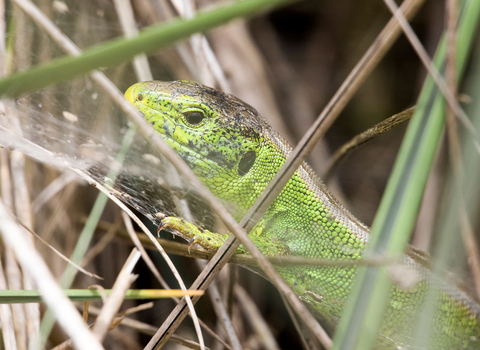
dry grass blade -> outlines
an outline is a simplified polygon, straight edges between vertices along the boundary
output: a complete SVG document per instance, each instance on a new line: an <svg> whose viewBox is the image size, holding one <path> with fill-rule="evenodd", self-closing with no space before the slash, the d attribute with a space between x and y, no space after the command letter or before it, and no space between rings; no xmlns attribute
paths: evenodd
<svg viewBox="0 0 480 350"><path fill-rule="evenodd" d="M138 30L135 24L135 20L130 0L114 0L115 7L117 12L122 29L126 37L133 37L138 35ZM146 81L153 80L153 76L149 67L147 57L144 53L134 58L133 63L134 67L137 77L140 81Z"/></svg>
<svg viewBox="0 0 480 350"><path fill-rule="evenodd" d="M8 209L12 209L12 205L13 201L12 196L12 184L10 171L8 151L2 148L0 151L0 186L2 197L2 201L3 199L5 205ZM3 113L4 111L4 104L0 105Z"/></svg>
<svg viewBox="0 0 480 350"><path fill-rule="evenodd" d="M153 326L137 320L126 317L122 317L119 324L136 330L144 334L152 336L157 331L157 327ZM197 343L174 334L171 338L171 342L179 344L184 346L188 348L197 350L200 349L200 345ZM98 315L100 311L99 309L91 306L89 310L92 315ZM231 348L225 343L222 344L228 349ZM206 350L209 350L209 348L205 347Z"/></svg>
<svg viewBox="0 0 480 350"><path fill-rule="evenodd" d="M282 297L283 303L294 325L297 332L300 336L300 340L302 345L302 348L306 350L323 350L317 340L313 337L311 333L302 320L294 311L283 295Z"/></svg>
<svg viewBox="0 0 480 350"><path fill-rule="evenodd" d="M217 59L206 38L203 34L195 34L190 37L190 42L198 69L200 78L199 80L206 85L214 86L216 81L223 92L231 92L230 86ZM195 7L195 2L192 0L186 0L181 2L174 0L170 1L180 16L188 19L194 17Z"/></svg>
<svg viewBox="0 0 480 350"><path fill-rule="evenodd" d="M27 345L26 323L25 308L21 305L12 305L12 307L2 307L0 311L0 315L2 322L2 328L5 324L5 335L4 342L6 348L15 349L25 349ZM13 210L13 199L12 180L10 170L10 165L8 151L5 149L0 149L0 162L1 167L0 174L0 179L2 198L8 210ZM12 250L6 247L5 252L5 276L3 276L4 282L2 288L9 289L18 289L22 288L22 275L19 267ZM2 266L2 275L4 270ZM2 103L2 110L4 106Z"/></svg>
<svg viewBox="0 0 480 350"><path fill-rule="evenodd" d="M474 137L476 144L478 144L478 136L474 127L470 120L461 107L440 73L433 63L431 59L406 19L393 0L384 0L385 3L397 20L414 49L425 67L434 80L440 90L444 96L449 106L455 113L464 126Z"/></svg>
<svg viewBox="0 0 480 350"><path fill-rule="evenodd" d="M325 174L322 178L325 182L328 182L339 163L354 149L366 143L387 132L396 126L410 120L413 114L415 107L412 107L404 111L394 115L377 124L353 138L338 149L331 158L327 167Z"/></svg>
<svg viewBox="0 0 480 350"><path fill-rule="evenodd" d="M189 257L194 257L203 259L207 259L207 260L213 256L213 252L209 252L199 249L193 248L191 249L192 253L199 255L192 255L188 253L188 249L186 245L181 243L173 242L168 240L157 238L157 241L163 246L165 245L166 249L165 250L170 253L177 254ZM151 241L150 239L143 234L135 232L134 233L141 242L143 246L145 246L150 249L156 249L155 245ZM227 344L203 322L199 319L200 324L207 332L224 346L228 349L231 347ZM117 233L123 238L127 239L129 243L132 242L131 233L128 233L123 230L118 230ZM109 223L105 222L99 222L99 228L109 231L112 229L113 225ZM167 284L162 285L165 289L170 290L170 288ZM179 298L173 298L178 304ZM251 262L251 257L247 260ZM152 335L155 333L154 331Z"/></svg>
<svg viewBox="0 0 480 350"><path fill-rule="evenodd" d="M136 312L144 310L149 309L153 306L153 302L149 302L151 303L146 303L133 308L129 308L123 312L116 315L109 326L109 330L116 328L121 322L124 318L125 315L132 314ZM53 348L52 350L62 350L71 349L73 344L70 338L61 344ZM86 323L88 319L88 305L83 309L84 315L84 319ZM101 314L101 310L93 307L94 311L91 313L97 316ZM94 327L96 323L90 324L90 328Z"/></svg>
<svg viewBox="0 0 480 350"><path fill-rule="evenodd" d="M217 318L224 328L227 334L229 342L233 349L241 350L242 348L240 341L228 313L224 303L223 302L218 289L214 281L208 289L209 296L210 296L213 307L214 307Z"/></svg>
<svg viewBox="0 0 480 350"><path fill-rule="evenodd" d="M195 342L176 335L172 335L170 339L171 342L174 343L181 345L187 348L198 350L200 350L201 349L199 344ZM227 348L231 348L228 344L224 343L223 347ZM205 345L205 350L210 350L210 348L206 346ZM149 334L152 335L155 333L151 334L153 333Z"/></svg>
<svg viewBox="0 0 480 350"><path fill-rule="evenodd" d="M5 0L0 0L0 76L4 76L5 72L5 47L6 49L5 40L6 36L5 9Z"/></svg>
<svg viewBox="0 0 480 350"><path fill-rule="evenodd" d="M69 264L73 266L80 272L88 276L101 280L103 280L103 278L97 275L86 270L61 253L61 252L56 249L36 233L20 222L19 222L17 218L14 218L17 222L20 225L32 235L51 250L58 256Z"/></svg>
<svg viewBox="0 0 480 350"><path fill-rule="evenodd" d="M53 213L49 216L47 224L43 228L39 235L47 241L49 241L52 236L55 229L59 224L62 218L67 214L65 210L66 204L71 197L77 187L77 182L74 182L69 185L60 193L58 201L55 205ZM35 213L35 207L33 207L34 211Z"/></svg>
<svg viewBox="0 0 480 350"><path fill-rule="evenodd" d="M477 248L477 244L470 219L467 213L465 198L462 196L459 210L462 238L468 258L468 262L471 270L475 285L475 290L478 300L480 300L480 256ZM457 89L456 54L457 18L457 10L458 2L455 0L447 0L447 50L446 57L447 61L445 74L449 90L455 97ZM461 183L464 176L462 154L455 115L455 111L450 107L447 111L447 132L450 160L457 182Z"/></svg>
<svg viewBox="0 0 480 350"><path fill-rule="evenodd" d="M25 155L18 151L12 151L10 160L13 184L14 203L15 212L20 222L21 222L27 227L31 229L33 228L33 217L29 191L26 178L25 159ZM40 322L40 313L39 306L35 304L25 305L25 312L27 328L27 334L29 339L34 339L39 334ZM27 274L23 273L23 289L35 289L35 284L32 280L32 277ZM22 130L19 124L19 120L12 120L18 130ZM33 246L33 237L28 237L26 242L32 246Z"/></svg>
<svg viewBox="0 0 480 350"><path fill-rule="evenodd" d="M148 255L138 237L135 233L130 217L124 212L122 212L122 217L124 221L127 231L131 240L139 251L140 251L141 255L147 266L155 277L159 282L165 289L170 289L153 262Z"/></svg>
<svg viewBox="0 0 480 350"><path fill-rule="evenodd" d="M2 327L3 345L4 343L5 350L17 350L17 345L15 336L15 332L13 324L12 311L10 306L3 303L0 307L0 319ZM8 289L4 272L3 265L0 259L0 289L4 290Z"/></svg>
<svg viewBox="0 0 480 350"><path fill-rule="evenodd" d="M247 320L250 325L255 331L258 337L261 339L262 347L267 350L279 350L280 348L275 339L267 323L266 323L257 307L246 291L240 286L236 286L236 287L234 292L239 304L242 305L242 310Z"/></svg>
<svg viewBox="0 0 480 350"><path fill-rule="evenodd" d="M151 309L154 305L154 303L152 302L148 302L128 309L118 314L117 317L122 317L128 315L130 315L137 312L146 310Z"/></svg>
<svg viewBox="0 0 480 350"><path fill-rule="evenodd" d="M227 335L229 342L233 349L242 349L241 344L232 322L231 318L223 301L216 283L212 282L207 290L209 296L216 315L217 315L217 322L222 325ZM204 269L206 265L204 261L196 260L197 265L200 269Z"/></svg>
<svg viewBox="0 0 480 350"><path fill-rule="evenodd" d="M283 266L297 266L301 265L308 266L378 266L397 264L403 257L367 257L357 261L336 261L325 259L317 259L294 256L279 256L277 257L270 257L266 258L274 265ZM196 259L210 260L215 256L216 252L200 248L188 247L188 245L160 238L155 238L168 253ZM241 265L258 266L258 264L252 256L245 254L235 254L230 258L229 263ZM155 246L148 237L135 231L136 236L147 249L155 249ZM119 237L131 242L130 235L120 229L117 233ZM100 222L98 226L102 229L108 230L112 225L105 222Z"/></svg>
<svg viewBox="0 0 480 350"><path fill-rule="evenodd" d="M449 90L455 97L457 92L456 51L456 39L457 13L456 9L458 4L456 0L447 0L446 12L447 18L447 40L446 61L445 74ZM458 137L457 122L456 124L455 111L451 108L447 108L447 134L449 145L450 160L455 172L455 176L462 176L461 169L463 168L462 163L463 163L460 145Z"/></svg>
<svg viewBox="0 0 480 350"><path fill-rule="evenodd" d="M227 277L227 282L225 283L226 287L224 289L224 297L227 310L229 317L231 318L233 314L234 291L237 284L238 276L238 267L233 265L234 264L229 264L228 266Z"/></svg>
<svg viewBox="0 0 480 350"><path fill-rule="evenodd" d="M101 340L103 340L115 315L123 302L126 293L131 284L136 280L137 276L130 274L141 256L141 253L135 248L134 248L124 265L117 278L113 286L111 295L107 299L99 315L93 328L93 333Z"/></svg>
<svg viewBox="0 0 480 350"><path fill-rule="evenodd" d="M459 209L460 220L462 237L466 252L468 257L468 261L472 274L475 286L475 290L478 300L480 300L480 257L477 244L471 222L470 218L468 216L465 203L464 198L460 198L461 202Z"/></svg>
<svg viewBox="0 0 480 350"><path fill-rule="evenodd" d="M0 202L0 230L5 244L13 249L19 262L24 270L34 279L46 303L54 312L59 323L68 335L72 338L75 345L78 349L104 349L99 342L87 328L80 316L73 306L63 294L61 290L58 286L43 260L32 246L25 238L21 228L10 217L2 202Z"/></svg>
<svg viewBox="0 0 480 350"><path fill-rule="evenodd" d="M68 340L60 344L52 349L53 350L68 350L73 349L73 341L70 339L68 339Z"/></svg>
<svg viewBox="0 0 480 350"><path fill-rule="evenodd" d="M69 172L64 173L49 184L35 199L32 204L33 213L37 213L45 203L47 203L53 196L59 192L67 185L78 178L75 175Z"/></svg>
<svg viewBox="0 0 480 350"><path fill-rule="evenodd" d="M206 60L213 75L218 83L219 87L225 92L231 93L231 88L225 75L206 37L202 36L201 40L201 44L203 51L204 56Z"/></svg>
<svg viewBox="0 0 480 350"><path fill-rule="evenodd" d="M116 236L117 232L120 228L121 221L119 217L117 217L114 222L107 231L107 233L87 252L82 260L81 266L86 266L99 254L103 251L106 247Z"/></svg>

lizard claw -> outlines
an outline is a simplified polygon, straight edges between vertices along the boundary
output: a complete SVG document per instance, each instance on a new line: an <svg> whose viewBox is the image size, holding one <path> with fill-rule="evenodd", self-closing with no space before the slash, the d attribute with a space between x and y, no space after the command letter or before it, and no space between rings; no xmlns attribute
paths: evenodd
<svg viewBox="0 0 480 350"><path fill-rule="evenodd" d="M191 238L188 243L188 253L191 254L190 249L196 242L196 238L194 237L195 238Z"/></svg>
<svg viewBox="0 0 480 350"><path fill-rule="evenodd" d="M160 232L164 226L163 220L162 222L161 220L157 228L157 237L160 237Z"/></svg>

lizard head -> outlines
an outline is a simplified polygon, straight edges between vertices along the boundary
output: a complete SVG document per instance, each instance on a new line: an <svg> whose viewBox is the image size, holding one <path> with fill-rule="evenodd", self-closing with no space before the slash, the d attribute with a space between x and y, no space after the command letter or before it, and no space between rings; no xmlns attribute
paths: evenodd
<svg viewBox="0 0 480 350"><path fill-rule="evenodd" d="M144 116L162 136L171 147L179 153L200 179L206 183L213 192L224 194L248 178L262 153L264 122L255 109L233 96L216 90L195 82L178 81L172 82L151 81L134 84L126 91L125 96Z"/></svg>

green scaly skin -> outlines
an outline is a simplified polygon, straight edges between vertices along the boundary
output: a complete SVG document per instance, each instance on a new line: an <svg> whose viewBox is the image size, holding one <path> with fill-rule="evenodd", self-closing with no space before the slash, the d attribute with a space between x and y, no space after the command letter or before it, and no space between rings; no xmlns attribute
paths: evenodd
<svg viewBox="0 0 480 350"><path fill-rule="evenodd" d="M262 192L291 152L291 148L284 139L267 124L254 108L232 96L194 82L156 82L137 83L126 91L125 96L179 154L213 193L226 203L235 205L234 215L238 221ZM263 253L270 256L287 255L345 261L360 260L369 238L368 228L360 222L335 199L308 165L304 163L296 172L249 235ZM408 275L417 277L417 282L407 289L396 286L392 288L390 300L377 343L376 349L391 349L408 348L417 326L418 314L427 291L434 288L438 296L431 338L431 349L480 349L480 306L458 288L435 278L421 263L421 255L412 253L404 257L400 270ZM333 324L337 323L350 291L357 267L282 266L277 268L282 277L287 281L300 298ZM174 229L208 249L216 249L225 241L225 236L202 230L178 218L170 217L163 220L163 224Z"/></svg>

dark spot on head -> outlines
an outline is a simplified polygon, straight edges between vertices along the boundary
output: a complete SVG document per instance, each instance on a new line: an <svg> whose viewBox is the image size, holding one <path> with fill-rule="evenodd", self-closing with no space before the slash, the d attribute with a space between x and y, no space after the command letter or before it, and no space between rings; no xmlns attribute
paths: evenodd
<svg viewBox="0 0 480 350"><path fill-rule="evenodd" d="M205 157L213 161L219 165L229 170L233 168L235 166L236 162L233 160L231 160L224 155L221 151L215 150L209 150L208 154Z"/></svg>
<svg viewBox="0 0 480 350"><path fill-rule="evenodd" d="M212 160L216 162L218 164L225 164L226 159L225 158L225 157L220 151L216 150L210 150L207 155L207 158Z"/></svg>
<svg viewBox="0 0 480 350"><path fill-rule="evenodd" d="M256 159L256 152L254 151L248 151L242 158L239 163L238 168L238 172L240 176L246 175L253 165Z"/></svg>

